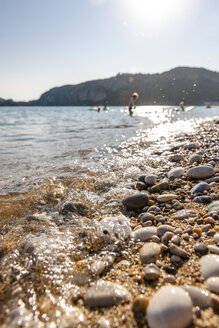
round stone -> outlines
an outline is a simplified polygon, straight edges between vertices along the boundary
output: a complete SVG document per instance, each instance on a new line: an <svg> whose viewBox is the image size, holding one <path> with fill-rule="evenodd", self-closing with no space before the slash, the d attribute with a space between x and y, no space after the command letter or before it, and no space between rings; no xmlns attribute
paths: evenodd
<svg viewBox="0 0 219 328"><path fill-rule="evenodd" d="M130 294L129 293L125 288L120 285L110 282L109 281L99 280L96 284L89 288L84 298L85 304L88 306L93 307L110 306L118 303L125 299L126 300L130 298Z"/></svg>
<svg viewBox="0 0 219 328"><path fill-rule="evenodd" d="M157 233L159 237L161 237L168 231L174 232L174 227L171 226L167 224L166 224L159 226L157 229Z"/></svg>
<svg viewBox="0 0 219 328"><path fill-rule="evenodd" d="M198 167L194 167L188 170L186 176L195 179L206 179L214 175L214 169L212 167L206 166L196 166Z"/></svg>
<svg viewBox="0 0 219 328"><path fill-rule="evenodd" d="M169 156L168 160L172 162L178 162L184 159L182 155L178 154L174 154L174 155Z"/></svg>
<svg viewBox="0 0 219 328"><path fill-rule="evenodd" d="M219 200L212 202L208 207L209 211L212 211L219 212Z"/></svg>
<svg viewBox="0 0 219 328"><path fill-rule="evenodd" d="M214 240L216 244L219 244L219 233L216 233L214 237Z"/></svg>
<svg viewBox="0 0 219 328"><path fill-rule="evenodd" d="M128 209L141 209L148 205L149 198L148 194L144 193L139 193L128 197L123 200L123 205Z"/></svg>
<svg viewBox="0 0 219 328"><path fill-rule="evenodd" d="M219 277L211 277L207 279L206 283L208 287L211 291L215 293L219 293Z"/></svg>
<svg viewBox="0 0 219 328"><path fill-rule="evenodd" d="M200 164L202 161L202 156L201 156L198 154L194 154L190 156L189 160L189 164L191 165L196 162L196 163Z"/></svg>
<svg viewBox="0 0 219 328"><path fill-rule="evenodd" d="M210 254L202 257L200 261L201 271L202 274L205 280L213 276L219 276L219 255L211 254Z"/></svg>
<svg viewBox="0 0 219 328"><path fill-rule="evenodd" d="M136 241L138 240L142 241L146 241L151 239L153 235L157 235L157 228L155 227L143 227L145 228L141 228L135 231L131 234L132 238Z"/></svg>
<svg viewBox="0 0 219 328"><path fill-rule="evenodd" d="M199 306L202 310L211 306L210 299L210 293L206 290L197 287L191 286L182 286L183 289L188 292L191 298L192 302L194 306Z"/></svg>
<svg viewBox="0 0 219 328"><path fill-rule="evenodd" d="M156 261L158 259L161 252L161 248L159 244L152 242L148 242L150 243L145 243L141 249L140 250L140 257L142 262L148 264L148 263L152 263Z"/></svg>
<svg viewBox="0 0 219 328"><path fill-rule="evenodd" d="M210 188L209 184L205 182L203 182L196 184L191 190L191 194L201 193L206 190L209 190Z"/></svg>
<svg viewBox="0 0 219 328"><path fill-rule="evenodd" d="M142 295L137 296L135 299L134 299L132 308L134 312L145 312L147 308L149 301L149 300L146 296Z"/></svg>
<svg viewBox="0 0 219 328"><path fill-rule="evenodd" d="M186 328L192 321L192 303L188 293L179 287L171 286L164 286L154 295L149 303L147 314L148 323L151 328Z"/></svg>
<svg viewBox="0 0 219 328"><path fill-rule="evenodd" d="M203 243L198 243L196 244L195 244L194 248L195 252L203 254L208 252L208 250L207 246Z"/></svg>
<svg viewBox="0 0 219 328"><path fill-rule="evenodd" d="M190 144L185 144L184 147L184 149L190 149L188 150L192 149L196 149L198 147L197 144L193 143L188 143Z"/></svg>
<svg viewBox="0 0 219 328"><path fill-rule="evenodd" d="M144 180L147 185L155 185L157 181L157 176L155 175L146 175L145 179Z"/></svg>
<svg viewBox="0 0 219 328"><path fill-rule="evenodd" d="M184 168L180 167L176 168L174 168L169 171L167 175L169 179L170 178L175 178L173 179L177 178L181 178L184 173Z"/></svg>

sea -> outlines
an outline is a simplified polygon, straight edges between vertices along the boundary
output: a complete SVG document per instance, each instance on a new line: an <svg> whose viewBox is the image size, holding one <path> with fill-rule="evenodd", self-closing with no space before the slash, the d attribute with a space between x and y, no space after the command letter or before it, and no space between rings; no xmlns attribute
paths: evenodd
<svg viewBox="0 0 219 328"><path fill-rule="evenodd" d="M156 174L161 178L165 177L171 165L167 161L172 149L180 149L180 145L190 142L199 142L198 124L204 121L219 117L219 107L196 107L189 111L181 112L178 107L164 106L140 106L135 109L133 116L129 116L127 108L111 107L107 110L98 112L95 108L83 107L0 107L0 284L0 327L50 328L83 327L91 327L84 315L91 317L80 298L90 283L96 281L119 259L130 260L125 241L130 233L130 217L136 213L126 213L122 205L122 200L135 192L136 182L140 176L147 174Z"/></svg>
<svg viewBox="0 0 219 328"><path fill-rule="evenodd" d="M98 112L96 108L84 107L0 107L0 195L17 192L24 192L30 189L33 185L46 178L55 178L61 175L78 175L81 171L88 169L96 172L105 170L107 161L114 161L115 157L119 160L120 153L124 157L124 145L128 153L128 144L139 143L143 137L146 142L154 141L163 134L163 138L167 138L169 133L173 133L182 130L188 130L196 121L219 116L219 107L195 107L192 111L182 112L177 107L165 106L140 106L135 109L134 116L129 117L127 109L118 107L111 107L104 111Z"/></svg>

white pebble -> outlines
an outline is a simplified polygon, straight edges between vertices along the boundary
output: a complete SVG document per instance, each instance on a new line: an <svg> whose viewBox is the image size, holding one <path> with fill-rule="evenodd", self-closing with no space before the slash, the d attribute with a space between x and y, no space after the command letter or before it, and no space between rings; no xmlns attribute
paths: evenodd
<svg viewBox="0 0 219 328"><path fill-rule="evenodd" d="M171 286L164 286L154 295L149 303L147 313L148 323L151 328L186 328L192 321L192 303L188 293L179 287Z"/></svg>
<svg viewBox="0 0 219 328"><path fill-rule="evenodd" d="M207 279L206 283L208 287L212 292L219 293L219 277L211 277Z"/></svg>
<svg viewBox="0 0 219 328"><path fill-rule="evenodd" d="M202 257L200 261L201 268L201 272L205 280L213 276L219 276L219 255L211 254L210 254Z"/></svg>

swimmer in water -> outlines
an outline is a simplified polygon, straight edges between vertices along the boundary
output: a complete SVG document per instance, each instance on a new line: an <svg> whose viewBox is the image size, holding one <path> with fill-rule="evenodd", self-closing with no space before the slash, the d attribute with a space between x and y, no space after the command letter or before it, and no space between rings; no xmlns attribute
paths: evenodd
<svg viewBox="0 0 219 328"><path fill-rule="evenodd" d="M132 116L133 114L133 110L131 109L136 108L135 103L135 102L139 97L138 93L134 92L131 97L129 103L129 115Z"/></svg>

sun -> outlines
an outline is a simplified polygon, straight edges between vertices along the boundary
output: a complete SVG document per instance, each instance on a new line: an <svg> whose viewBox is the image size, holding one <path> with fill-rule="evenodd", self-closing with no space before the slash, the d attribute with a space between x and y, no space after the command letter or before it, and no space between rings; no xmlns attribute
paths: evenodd
<svg viewBox="0 0 219 328"><path fill-rule="evenodd" d="M157 29L165 28L173 23L185 14L187 0L118 0L118 3L120 3L120 7L125 17L125 21L133 26L144 28Z"/></svg>

